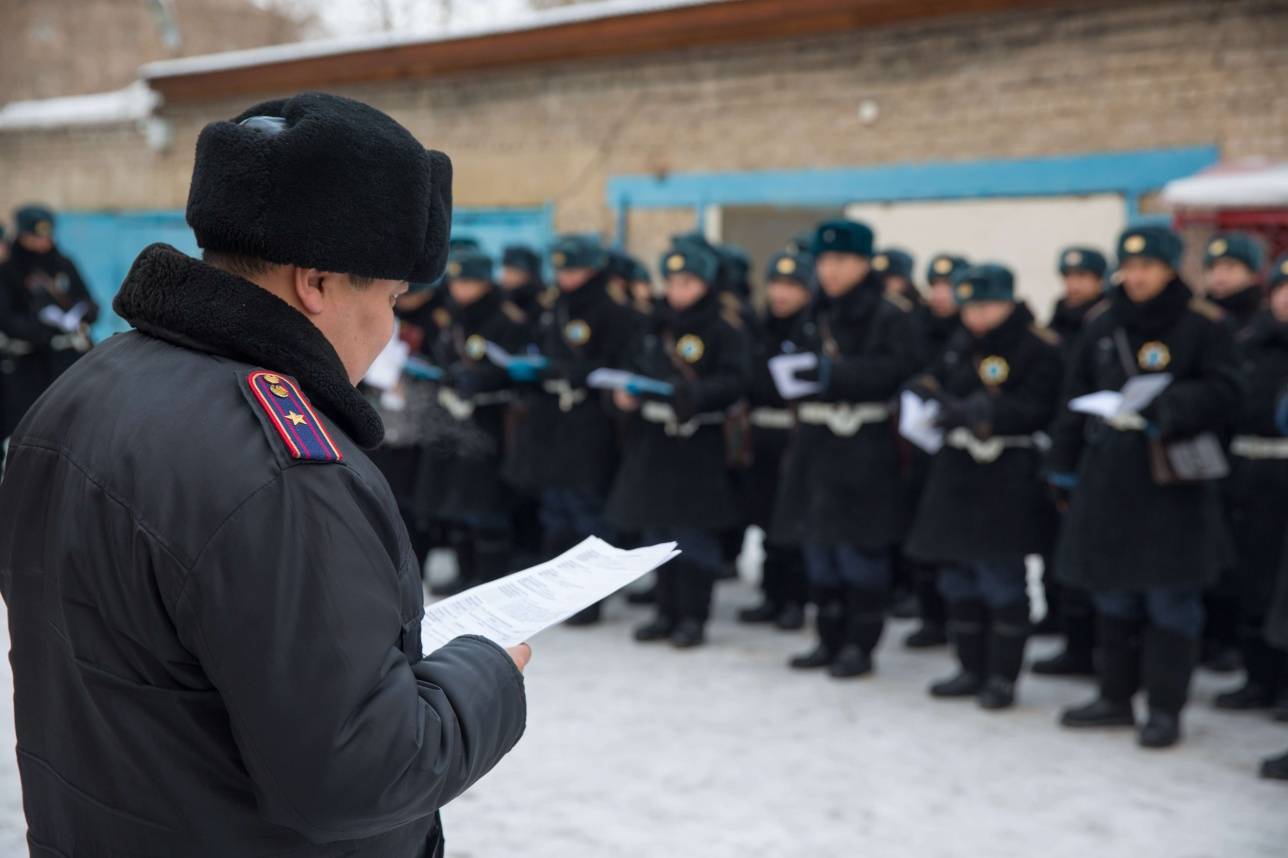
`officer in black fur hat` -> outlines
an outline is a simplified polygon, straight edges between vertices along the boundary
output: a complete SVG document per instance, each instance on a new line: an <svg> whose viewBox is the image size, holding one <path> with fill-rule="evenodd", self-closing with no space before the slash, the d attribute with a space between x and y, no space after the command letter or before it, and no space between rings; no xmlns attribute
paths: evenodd
<svg viewBox="0 0 1288 858"><path fill-rule="evenodd" d="M158 243L141 251L113 304L134 330L113 337L75 363L28 412L13 437L0 497L6 516L0 536L0 588L10 611L16 724L21 767L30 841L50 854L223 855L276 854L400 858L443 855L438 810L489 771L519 741L527 713L521 669L530 654L525 645L506 650L480 636L459 637L426 656L422 648L423 592L416 559L388 484L363 452L383 440L381 419L355 386L393 335L395 303L411 282L433 282L443 271L451 213L451 164L382 112L355 101L317 92L258 104L231 120L211 123L199 135L187 214L205 261Z"/></svg>
<svg viewBox="0 0 1288 858"><path fill-rule="evenodd" d="M1230 328L1222 309L1194 295L1178 274L1183 247L1181 239L1167 227L1145 226L1124 230L1118 242L1120 284L1091 312L1073 355L1065 395L1066 401L1095 391L1117 391L1136 376L1169 373L1168 387L1138 412L1093 417L1066 407L1054 425L1049 480L1059 491L1071 493L1056 560L1057 573L1069 583L1092 590L1098 617L1100 695L1089 704L1064 711L1062 723L1071 728L1135 726L1132 698L1143 683L1148 699L1148 718L1137 737L1144 748L1173 746L1181 738L1181 712L1186 702L1203 626L1202 588L1213 582L1227 563L1228 547L1218 478L1223 474L1219 437L1238 407L1243 389Z"/></svg>
<svg viewBox="0 0 1288 858"><path fill-rule="evenodd" d="M959 274L955 285L963 326L927 374L913 384L915 390L940 404L938 422L944 433L944 445L934 458L915 522L905 547L908 553L939 565L939 585L948 608L948 632L960 665L955 677L931 686L932 697L976 697L984 709L1001 709L1013 706L1029 625L1025 556L1045 550L1054 535L1055 517L1040 475L1043 438L1059 404L1062 361L1055 336L1036 326L1026 305L1015 300L1013 274L1003 265L986 263L969 267Z"/></svg>

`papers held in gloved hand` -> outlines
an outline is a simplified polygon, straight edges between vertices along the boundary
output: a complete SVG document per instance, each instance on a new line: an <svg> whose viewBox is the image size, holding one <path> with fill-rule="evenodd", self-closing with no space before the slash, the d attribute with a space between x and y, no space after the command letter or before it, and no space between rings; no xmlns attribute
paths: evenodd
<svg viewBox="0 0 1288 858"><path fill-rule="evenodd" d="M1099 417L1112 424L1128 422L1139 422L1141 426L1129 428L1143 428L1144 422L1140 415L1172 382L1172 375L1167 372L1132 376L1120 391L1099 391L1075 398L1069 402L1069 410Z"/></svg>
<svg viewBox="0 0 1288 858"><path fill-rule="evenodd" d="M39 319L45 324L67 333L71 333L77 330L88 311L89 307L85 302L81 302L64 312L58 305L51 304L44 307L37 314Z"/></svg>
<svg viewBox="0 0 1288 858"><path fill-rule="evenodd" d="M537 633L568 618L679 555L675 542L631 550L621 550L593 536L561 555L539 565L484 584L427 606L422 624L422 648L426 655L461 635L481 635L506 648L530 640Z"/></svg>
<svg viewBox="0 0 1288 858"><path fill-rule="evenodd" d="M769 359L768 366L772 380L783 399L790 401L821 392L822 387L819 382L811 380L803 380L797 377L799 373L817 369L819 364L818 355L814 353L792 353L779 355Z"/></svg>
<svg viewBox="0 0 1288 858"><path fill-rule="evenodd" d="M940 411L940 403L932 399L925 399L911 391L906 390L900 395L899 432L906 439L929 454L934 455L941 449L944 443L944 431L936 424Z"/></svg>
<svg viewBox="0 0 1288 858"><path fill-rule="evenodd" d="M674 386L669 383L621 370L606 368L599 368L589 373L586 382L587 386L594 389L623 390L633 395L650 394L670 398L674 393Z"/></svg>

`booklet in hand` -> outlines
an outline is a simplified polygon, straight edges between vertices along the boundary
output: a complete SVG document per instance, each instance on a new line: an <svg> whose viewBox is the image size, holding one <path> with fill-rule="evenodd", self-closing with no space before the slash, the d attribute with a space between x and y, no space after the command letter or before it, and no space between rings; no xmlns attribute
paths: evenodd
<svg viewBox="0 0 1288 858"><path fill-rule="evenodd" d="M664 397L671 397L674 393L673 384L622 370L606 368L599 368L588 374L586 383L588 387L596 389L623 390L636 394L649 393Z"/></svg>
<svg viewBox="0 0 1288 858"><path fill-rule="evenodd" d="M1069 402L1070 410L1103 418L1108 420L1129 415L1138 415L1171 384L1173 378L1170 373L1151 373L1131 377L1120 391L1099 391L1075 398Z"/></svg>
<svg viewBox="0 0 1288 858"><path fill-rule="evenodd" d="M591 536L572 549L547 562L479 586L426 606L422 627L422 649L427 655L460 635L481 635L506 648L529 640L539 632L565 620L679 555L675 542L631 550L622 550Z"/></svg>
<svg viewBox="0 0 1288 858"><path fill-rule="evenodd" d="M944 441L944 432L936 424L940 409L939 401L925 399L911 391L906 390L900 396L899 431L902 436L926 452L933 455L942 448Z"/></svg>
<svg viewBox="0 0 1288 858"><path fill-rule="evenodd" d="M818 356L814 353L792 353L779 355L769 359L768 364L770 374L779 393L786 400L794 400L820 392L822 388L818 382L799 379L797 374L818 368Z"/></svg>

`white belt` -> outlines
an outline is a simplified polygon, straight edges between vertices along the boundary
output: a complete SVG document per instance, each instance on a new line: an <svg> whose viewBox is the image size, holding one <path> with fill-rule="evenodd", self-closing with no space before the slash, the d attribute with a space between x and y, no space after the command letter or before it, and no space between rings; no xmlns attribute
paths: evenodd
<svg viewBox="0 0 1288 858"><path fill-rule="evenodd" d="M1230 452L1235 455L1247 459L1262 460L1269 459L1288 459L1288 437L1278 438L1251 436L1235 436L1232 441L1230 448Z"/></svg>
<svg viewBox="0 0 1288 858"><path fill-rule="evenodd" d="M542 382L542 388L548 393L558 397L560 410L567 413L587 399L588 391L584 388L573 388L565 379L550 379Z"/></svg>
<svg viewBox="0 0 1288 858"><path fill-rule="evenodd" d="M34 348L32 344L24 340L12 339L3 334L0 334L0 351L11 356L24 356L34 353Z"/></svg>
<svg viewBox="0 0 1288 858"><path fill-rule="evenodd" d="M765 429L788 430L794 426L795 420L790 410L764 407L752 409L749 415L749 421L752 426Z"/></svg>
<svg viewBox="0 0 1288 858"><path fill-rule="evenodd" d="M473 416L475 408L506 403L512 400L511 394L507 391L488 393L481 393L469 398L463 398L450 387L439 387L437 397L438 401L451 416L458 420L466 420Z"/></svg>
<svg viewBox="0 0 1288 858"><path fill-rule="evenodd" d="M1050 438L1042 433L1020 436L994 436L981 440L964 427L958 427L946 434L945 442L948 446L965 451L978 463L987 464L996 461L1006 449L1035 449L1044 450L1050 447Z"/></svg>
<svg viewBox="0 0 1288 858"><path fill-rule="evenodd" d="M50 345L53 350L58 351L69 350L84 351L88 351L91 345L89 339L80 332L56 335L51 338Z"/></svg>
<svg viewBox="0 0 1288 858"><path fill-rule="evenodd" d="M890 418L890 409L883 403L833 403L807 402L800 405L797 413L800 423L827 426L835 435L847 437L855 435L865 425L883 422Z"/></svg>
<svg viewBox="0 0 1288 858"><path fill-rule="evenodd" d="M703 426L724 424L726 418L724 414L719 412L709 412L695 415L683 423L679 422L672 405L654 400L647 400L642 403L640 414L645 421L663 425L668 436L689 438Z"/></svg>

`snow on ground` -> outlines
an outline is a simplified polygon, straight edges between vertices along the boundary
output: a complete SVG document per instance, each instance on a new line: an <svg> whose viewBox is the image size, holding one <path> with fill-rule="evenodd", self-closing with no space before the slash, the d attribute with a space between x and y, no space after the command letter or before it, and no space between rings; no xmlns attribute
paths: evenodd
<svg viewBox="0 0 1288 858"><path fill-rule="evenodd" d="M756 597L749 584L722 582L708 648L680 654L665 644L637 645L629 630L648 613L615 600L599 628L554 628L534 640L535 657L528 669L529 727L517 749L473 789L444 810L449 858L751 858L850 858L856 856L939 858L1155 858L1282 858L1288 838L1288 785L1259 781L1254 774L1260 758L1288 747L1288 729L1259 715L1232 715L1213 711L1210 697L1234 680L1201 675L1187 719L1188 741L1171 752L1138 751L1130 733L1068 734L1054 725L1058 708L1089 696L1091 683L1023 678L1018 710L990 715L968 702L931 702L924 687L951 670L946 651L914 654L898 646L908 623L890 630L879 654L879 676L841 682L785 669L785 658L809 645L808 635L737 626L732 613ZM15 761L12 753L0 754L0 858L26 855ZM13 747L12 710L0 706L3 745ZM0 682L12 682L5 659Z"/></svg>

